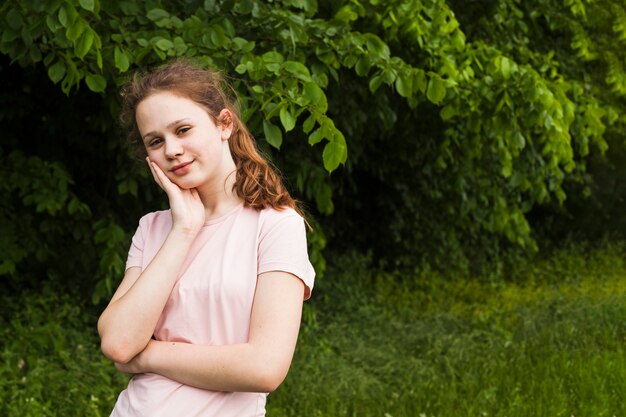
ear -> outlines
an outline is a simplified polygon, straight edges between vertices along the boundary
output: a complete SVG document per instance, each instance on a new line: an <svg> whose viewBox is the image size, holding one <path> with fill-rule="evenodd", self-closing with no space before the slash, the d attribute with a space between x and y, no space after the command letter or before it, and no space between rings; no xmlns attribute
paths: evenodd
<svg viewBox="0 0 626 417"><path fill-rule="evenodd" d="M229 139L232 133L233 129L233 115L231 111L225 108L221 110L221 111L218 117L218 127L221 132L221 137L224 141Z"/></svg>

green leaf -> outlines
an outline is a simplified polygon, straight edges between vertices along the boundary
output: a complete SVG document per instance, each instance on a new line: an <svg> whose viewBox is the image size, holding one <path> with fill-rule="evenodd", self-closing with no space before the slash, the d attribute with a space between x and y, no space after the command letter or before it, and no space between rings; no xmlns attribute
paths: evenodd
<svg viewBox="0 0 626 417"><path fill-rule="evenodd" d="M358 14L351 9L353 8L349 5L345 5L335 14L335 18L343 22L348 23L354 20L358 20Z"/></svg>
<svg viewBox="0 0 626 417"><path fill-rule="evenodd" d="M41 61L42 57L42 55L40 49L34 45L32 45L29 50L29 54L31 61L36 63L37 62Z"/></svg>
<svg viewBox="0 0 626 417"><path fill-rule="evenodd" d="M270 122L266 120L263 120L263 128L266 140L269 144L279 150L282 143L282 132L279 127L275 126Z"/></svg>
<svg viewBox="0 0 626 417"><path fill-rule="evenodd" d="M447 104L440 112L440 116L443 121L448 120L457 115L458 115L458 110L454 105L450 104Z"/></svg>
<svg viewBox="0 0 626 417"><path fill-rule="evenodd" d="M311 131L315 124L316 120L315 116L312 113L304 122L302 128L303 132L307 134Z"/></svg>
<svg viewBox="0 0 626 417"><path fill-rule="evenodd" d="M58 61L48 69L48 74L50 79L55 83L56 83L62 79L65 74L66 70L66 67L64 62L62 61Z"/></svg>
<svg viewBox="0 0 626 417"><path fill-rule="evenodd" d="M309 82L304 85L304 94L309 100L313 105L317 104L324 95L322 89L314 82Z"/></svg>
<svg viewBox="0 0 626 417"><path fill-rule="evenodd" d="M116 46L114 50L114 58L116 69L117 67L120 72L123 72L127 71L130 65L129 59L127 54L118 46Z"/></svg>
<svg viewBox="0 0 626 417"><path fill-rule="evenodd" d="M370 33L366 33L362 36L364 36L368 50L375 55L378 59L387 59L390 54L389 46L377 36Z"/></svg>
<svg viewBox="0 0 626 417"><path fill-rule="evenodd" d="M58 17L59 21L63 27L68 28L76 21L78 14L76 10L72 5L68 3L64 3L59 10Z"/></svg>
<svg viewBox="0 0 626 417"><path fill-rule="evenodd" d="M372 65L371 61L368 55L362 55L358 60L355 66L356 73L360 76L366 76L369 71Z"/></svg>
<svg viewBox="0 0 626 417"><path fill-rule="evenodd" d="M44 59L43 62L44 66L49 67L52 63L56 57L54 53L48 53Z"/></svg>
<svg viewBox="0 0 626 417"><path fill-rule="evenodd" d="M276 63L265 63L265 68L269 71L273 73L278 73L278 72L280 68L280 64Z"/></svg>
<svg viewBox="0 0 626 417"><path fill-rule="evenodd" d="M94 10L95 5L95 1L93 0L79 0L79 3L82 8L89 11L93 12Z"/></svg>
<svg viewBox="0 0 626 417"><path fill-rule="evenodd" d="M369 82L369 88L372 93L375 93L380 86L381 86L383 82L383 78L382 74L377 74L372 77Z"/></svg>
<svg viewBox="0 0 626 417"><path fill-rule="evenodd" d="M216 0L205 0L204 3L204 10L205 10L210 13L214 13L217 12L218 8L216 4Z"/></svg>
<svg viewBox="0 0 626 417"><path fill-rule="evenodd" d="M122 1L119 3L122 11L125 15L130 16L135 16L139 14L140 13L139 6L135 1Z"/></svg>
<svg viewBox="0 0 626 417"><path fill-rule="evenodd" d="M95 33L90 28L85 31L79 39L75 46L74 50L77 57L81 59L88 53L92 46L94 41L94 37Z"/></svg>
<svg viewBox="0 0 626 417"><path fill-rule="evenodd" d="M268 63L275 63L280 64L284 61L284 57L279 53L275 51L271 51L263 54L262 57L263 62Z"/></svg>
<svg viewBox="0 0 626 417"><path fill-rule="evenodd" d="M226 46L229 42L229 40L225 33L224 29L218 25L213 25L211 28L212 30L210 34L210 38L212 42L215 46L220 47Z"/></svg>
<svg viewBox="0 0 626 417"><path fill-rule="evenodd" d="M236 2L235 3L235 11L240 14L249 14L252 12L254 4L253 4L252 0L240 0Z"/></svg>
<svg viewBox="0 0 626 417"><path fill-rule="evenodd" d="M23 24L23 21L22 16L19 12L19 11L14 8L13 8L7 13L6 18L6 20L8 24L12 29L17 30L21 28Z"/></svg>
<svg viewBox="0 0 626 417"><path fill-rule="evenodd" d="M417 69L417 70L413 72L413 83L422 94L426 91L427 80L426 82L426 76L424 71L420 69Z"/></svg>
<svg viewBox="0 0 626 417"><path fill-rule="evenodd" d="M77 41L87 27L87 25L83 19L81 18L75 20L73 24L67 29L66 34L67 38L72 41Z"/></svg>
<svg viewBox="0 0 626 417"><path fill-rule="evenodd" d="M345 163L347 156L347 148L343 134L339 130L335 129L333 140L327 143L323 152L323 161L325 169L330 173L336 169L341 164Z"/></svg>
<svg viewBox="0 0 626 417"><path fill-rule="evenodd" d="M510 78L511 72L512 67L511 62L507 57L502 57L500 63L500 70L504 78L506 79Z"/></svg>
<svg viewBox="0 0 626 417"><path fill-rule="evenodd" d="M408 77L407 74L400 74L397 78L395 84L396 89L401 96L409 99L412 95L412 78Z"/></svg>
<svg viewBox="0 0 626 417"><path fill-rule="evenodd" d="M61 7L59 10L58 14L58 18L59 22L62 26L67 28L69 21L67 13L65 9L66 8Z"/></svg>
<svg viewBox="0 0 626 417"><path fill-rule="evenodd" d="M176 52L176 55L179 56L183 55L188 49L188 45L186 43L181 37L178 36L174 38L174 48Z"/></svg>
<svg viewBox="0 0 626 417"><path fill-rule="evenodd" d="M162 19L166 19L170 17L170 14L166 11L162 9L158 8L155 8L148 11L147 15L148 19L149 19L155 22L160 20Z"/></svg>
<svg viewBox="0 0 626 417"><path fill-rule="evenodd" d="M280 120L286 132L290 131L294 128L296 123L296 119L286 104L281 107L279 117L280 115Z"/></svg>
<svg viewBox="0 0 626 417"><path fill-rule="evenodd" d="M320 126L319 128L314 131L310 136L309 134L309 138L308 143L312 146L320 142L326 137L325 132L327 130L324 126Z"/></svg>
<svg viewBox="0 0 626 417"><path fill-rule="evenodd" d="M167 39L162 38L155 42L155 46L164 51L166 51L174 47L174 46L173 42Z"/></svg>
<svg viewBox="0 0 626 417"><path fill-rule="evenodd" d="M85 80L88 87L91 91L96 92L104 92L106 88L106 80L103 76L96 74L87 74Z"/></svg>
<svg viewBox="0 0 626 417"><path fill-rule="evenodd" d="M295 61L286 61L283 65L285 70L299 79L306 82L311 81L311 76L308 68L303 64L299 62Z"/></svg>
<svg viewBox="0 0 626 417"><path fill-rule="evenodd" d="M60 27L60 24L58 20L58 17L52 14L51 14L46 17L46 24L51 31L54 32Z"/></svg>
<svg viewBox="0 0 626 417"><path fill-rule="evenodd" d="M246 46L248 42L247 40L240 37L234 37L232 40L232 46L233 50L237 51L242 50Z"/></svg>
<svg viewBox="0 0 626 417"><path fill-rule="evenodd" d="M445 98L446 94L446 90L444 82L438 75L433 75L430 80L428 84L427 92L426 94L428 99L434 104L438 105Z"/></svg>

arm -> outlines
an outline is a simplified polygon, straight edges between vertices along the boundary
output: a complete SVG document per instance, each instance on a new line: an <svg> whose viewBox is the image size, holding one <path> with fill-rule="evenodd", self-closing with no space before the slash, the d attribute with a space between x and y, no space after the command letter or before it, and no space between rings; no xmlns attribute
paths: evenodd
<svg viewBox="0 0 626 417"><path fill-rule="evenodd" d="M192 240L186 235L172 231L168 236L154 259L143 272L138 267L128 268L124 278L109 304L100 317L98 323L98 329L101 339L101 348L105 356L116 362L127 362L144 349L151 338L158 320L176 280L177 276Z"/></svg>
<svg viewBox="0 0 626 417"><path fill-rule="evenodd" d="M257 392L270 392L276 389L284 379L290 366L296 344L300 323L304 293L304 283L287 272L272 271L259 275L251 317L249 339L247 343L220 346L151 341L144 351L127 364L117 364L118 369L125 372L136 373L150 372L159 374L184 384L204 389L218 391Z"/></svg>
<svg viewBox="0 0 626 417"><path fill-rule="evenodd" d="M123 363L129 361L146 347L152 336L157 322L170 294L187 253L197 233L204 221L204 209L196 190L183 190L173 184L157 166L149 163L155 179L168 195L172 212L172 228L164 243L152 261L143 272L137 267L129 268L126 273L122 282L98 321L98 329L101 339L101 347L104 354L113 361Z"/></svg>

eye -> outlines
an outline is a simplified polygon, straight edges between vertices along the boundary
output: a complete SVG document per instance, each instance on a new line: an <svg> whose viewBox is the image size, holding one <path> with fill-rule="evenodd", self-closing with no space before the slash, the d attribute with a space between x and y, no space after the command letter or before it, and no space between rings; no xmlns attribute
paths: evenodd
<svg viewBox="0 0 626 417"><path fill-rule="evenodd" d="M185 126L187 127L182 127L177 130L176 133L177 135L181 135L184 134L190 130L192 128Z"/></svg>
<svg viewBox="0 0 626 417"><path fill-rule="evenodd" d="M149 140L147 146L150 147L155 147L161 144L162 143L162 139L158 137L152 138L154 139Z"/></svg>

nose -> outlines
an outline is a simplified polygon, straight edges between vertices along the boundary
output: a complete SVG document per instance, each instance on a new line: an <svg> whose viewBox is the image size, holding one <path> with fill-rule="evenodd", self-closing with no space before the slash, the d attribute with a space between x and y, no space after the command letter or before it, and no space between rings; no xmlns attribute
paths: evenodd
<svg viewBox="0 0 626 417"><path fill-rule="evenodd" d="M165 138L165 156L172 159L178 157L184 153L184 149L181 142L174 138Z"/></svg>

